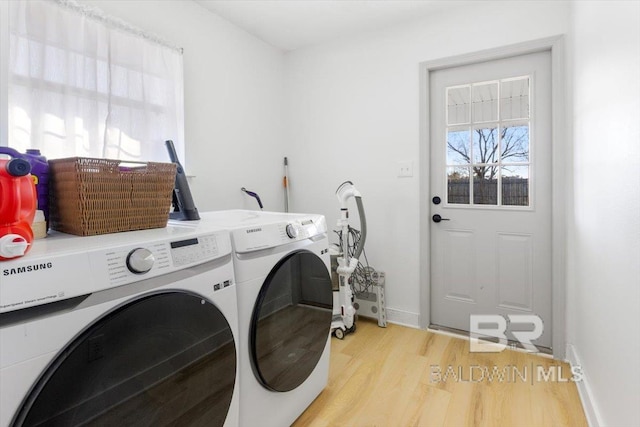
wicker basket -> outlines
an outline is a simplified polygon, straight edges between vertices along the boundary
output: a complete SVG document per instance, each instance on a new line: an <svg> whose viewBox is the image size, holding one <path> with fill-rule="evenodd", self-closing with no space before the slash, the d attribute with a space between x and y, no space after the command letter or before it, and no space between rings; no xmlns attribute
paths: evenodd
<svg viewBox="0 0 640 427"><path fill-rule="evenodd" d="M118 160L74 157L49 161L50 171L50 225L52 229L67 233L85 236L144 229L165 227L168 219L176 173L176 163L149 163L126 162Z"/></svg>

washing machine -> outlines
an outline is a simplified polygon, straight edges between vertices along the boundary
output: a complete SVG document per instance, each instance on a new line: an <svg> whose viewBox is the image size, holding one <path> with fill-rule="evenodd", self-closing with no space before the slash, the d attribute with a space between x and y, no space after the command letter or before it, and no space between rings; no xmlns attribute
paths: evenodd
<svg viewBox="0 0 640 427"><path fill-rule="evenodd" d="M238 426L239 395L238 388L238 326L236 289L229 232L202 225L197 227L169 226L165 228L86 237L57 234L36 242L28 256L0 263L0 426L54 425L149 426L177 425Z"/></svg>
<svg viewBox="0 0 640 427"><path fill-rule="evenodd" d="M291 425L323 390L328 381L330 346L330 334L333 300L330 273L330 258L328 252L328 239L325 218L320 215L291 214L257 211L233 210L201 213L201 223L224 227L230 231L234 254L234 262L237 285L240 338L240 426L281 427Z"/></svg>

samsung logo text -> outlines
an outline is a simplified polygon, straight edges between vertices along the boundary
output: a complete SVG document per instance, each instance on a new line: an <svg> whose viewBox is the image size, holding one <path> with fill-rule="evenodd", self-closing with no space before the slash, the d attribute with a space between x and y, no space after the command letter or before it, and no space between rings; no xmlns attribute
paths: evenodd
<svg viewBox="0 0 640 427"><path fill-rule="evenodd" d="M3 271L3 276L7 276L26 273L35 271L48 269L52 268L52 262L48 262L46 263L36 264L13 268L5 269Z"/></svg>

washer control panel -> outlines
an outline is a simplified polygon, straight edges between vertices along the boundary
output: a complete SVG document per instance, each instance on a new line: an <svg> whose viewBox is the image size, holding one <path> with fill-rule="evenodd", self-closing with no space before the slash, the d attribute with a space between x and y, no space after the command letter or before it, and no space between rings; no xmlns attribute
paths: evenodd
<svg viewBox="0 0 640 427"><path fill-rule="evenodd" d="M27 256L3 263L1 272L0 312L11 311L87 294L148 279L228 256L228 265L231 270L231 242L227 230L199 232L187 227L169 227L165 229L136 231L114 235L82 237L61 234L44 240L33 256ZM224 280L219 288L226 287Z"/></svg>
<svg viewBox="0 0 640 427"><path fill-rule="evenodd" d="M287 222L277 222L257 225L235 230L232 232L236 253L244 253L278 246L315 237L326 233L326 224L323 216L317 215L301 219L293 219Z"/></svg>
<svg viewBox="0 0 640 427"><path fill-rule="evenodd" d="M175 266L182 266L210 259L216 258L219 252L217 241L215 235L207 235L196 238L187 239L179 241L170 242L170 252Z"/></svg>
<svg viewBox="0 0 640 427"><path fill-rule="evenodd" d="M104 252L91 253L90 258L92 270L104 270L106 267L106 277L110 285L117 286L155 276L158 273L165 273L171 271L171 266L170 251L167 242L158 242L154 243L146 243L144 247L138 246L126 246L114 248Z"/></svg>
<svg viewBox="0 0 640 427"><path fill-rule="evenodd" d="M218 241L218 237L215 233L200 236L150 243L144 246L115 248L101 254L107 266L107 275L110 285L117 286L167 273L181 268L206 262L217 258L225 254L224 249L226 245L222 244L222 252ZM100 263L99 255L93 257L96 264Z"/></svg>

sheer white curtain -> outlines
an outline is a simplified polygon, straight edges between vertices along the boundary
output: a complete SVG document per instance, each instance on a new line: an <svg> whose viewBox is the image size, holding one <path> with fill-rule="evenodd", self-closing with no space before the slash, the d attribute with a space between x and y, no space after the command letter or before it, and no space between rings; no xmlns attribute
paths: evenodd
<svg viewBox="0 0 640 427"><path fill-rule="evenodd" d="M174 141L180 158L184 160L183 75L182 53L177 49L166 45L116 19L102 15L100 11L69 0L11 1L9 8L10 25L8 95L8 145L23 152L26 148L39 148L47 158L82 156L148 161L170 161L163 141L170 139Z"/></svg>

